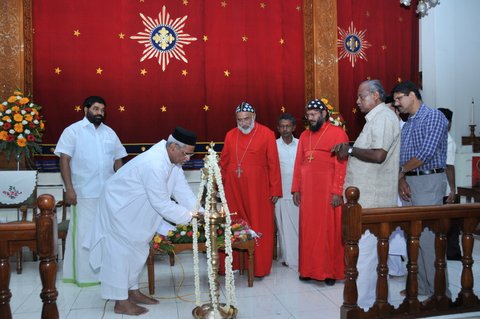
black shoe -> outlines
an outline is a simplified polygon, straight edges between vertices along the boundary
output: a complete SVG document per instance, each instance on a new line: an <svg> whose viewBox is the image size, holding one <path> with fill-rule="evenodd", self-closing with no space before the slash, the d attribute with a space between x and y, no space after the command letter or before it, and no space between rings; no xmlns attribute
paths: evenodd
<svg viewBox="0 0 480 319"><path fill-rule="evenodd" d="M336 281L335 279L327 278L325 280L325 284L328 286L332 286L334 285Z"/></svg>
<svg viewBox="0 0 480 319"><path fill-rule="evenodd" d="M312 279L309 277L305 277L299 276L299 280L302 281L308 281Z"/></svg>

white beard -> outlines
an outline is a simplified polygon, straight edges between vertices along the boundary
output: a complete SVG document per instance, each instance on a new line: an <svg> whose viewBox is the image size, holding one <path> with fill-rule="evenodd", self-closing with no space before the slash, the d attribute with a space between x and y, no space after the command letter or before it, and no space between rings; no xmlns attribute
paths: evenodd
<svg viewBox="0 0 480 319"><path fill-rule="evenodd" d="M255 123L253 120L252 123L249 127L245 129L243 128L239 125L237 125L238 129L244 134L246 135L250 133L254 128Z"/></svg>

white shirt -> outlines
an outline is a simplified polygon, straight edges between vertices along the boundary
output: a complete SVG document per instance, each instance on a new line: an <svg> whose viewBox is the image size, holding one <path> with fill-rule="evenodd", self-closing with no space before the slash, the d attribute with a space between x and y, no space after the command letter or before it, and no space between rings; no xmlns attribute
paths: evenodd
<svg viewBox="0 0 480 319"><path fill-rule="evenodd" d="M366 162L362 161L355 157L348 158L347 171L344 185L344 189L350 186L355 186L359 188L360 192L359 202L364 208L381 207L393 207L397 205L398 191L398 182L400 139L400 131L398 119L394 112L383 103L375 107L365 116L366 122L360 134L354 144L354 147L366 149L382 149L387 151L387 156L384 162L380 164Z"/></svg>
<svg viewBox="0 0 480 319"><path fill-rule="evenodd" d="M281 174L283 195L283 199L292 199L291 189L292 183L294 166L296 154L298 146L298 139L294 137L291 143L287 144L284 142L282 136L276 140L279 157L280 166Z"/></svg>
<svg viewBox="0 0 480 319"><path fill-rule="evenodd" d="M454 165L455 161L456 145L456 144L449 132L448 134L447 145L447 157L446 164L449 165Z"/></svg>
<svg viewBox="0 0 480 319"><path fill-rule="evenodd" d="M61 135L54 152L58 157L62 153L71 157L70 166L73 186L78 198L98 198L103 187L105 181L114 174L114 164L115 160L120 159L128 155L115 132L109 127L102 123L97 128L85 117L80 121L76 122L66 128Z"/></svg>

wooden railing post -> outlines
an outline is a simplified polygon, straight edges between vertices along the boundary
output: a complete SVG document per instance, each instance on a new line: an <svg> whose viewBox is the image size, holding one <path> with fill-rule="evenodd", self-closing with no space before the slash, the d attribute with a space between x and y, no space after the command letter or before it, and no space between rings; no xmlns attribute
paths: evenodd
<svg viewBox="0 0 480 319"><path fill-rule="evenodd" d="M357 203L360 195L359 189L355 187L348 187L345 192L347 203L342 206L342 235L344 243L345 273L344 296L344 302L341 308L341 318L348 318L349 312L359 311L360 309L357 304L358 294L356 280L358 276L357 264L359 253L358 243L362 233L361 206Z"/></svg>
<svg viewBox="0 0 480 319"><path fill-rule="evenodd" d="M473 291L473 270L472 272L473 260L472 255L474 240L473 233L478 223L479 218L471 217L469 218L464 218L462 230L463 230L462 241L462 245L463 255L462 259L463 267L461 277L461 285L462 287L456 302L458 305L467 306L471 306L475 304L478 300Z"/></svg>
<svg viewBox="0 0 480 319"><path fill-rule="evenodd" d="M391 231L390 224L388 223L381 223L380 228L377 246L378 257L377 276L377 286L376 303L380 314L384 313L388 313L392 308L388 303L388 267L387 263L389 247L389 239Z"/></svg>
<svg viewBox="0 0 480 319"><path fill-rule="evenodd" d="M407 242L408 246L408 262L407 266L408 272L406 288L407 297L409 309L409 313L415 314L419 313L419 309L420 305L418 298L418 265L419 245L419 240L422 229L422 221L420 220L411 221L409 233L409 238Z"/></svg>
<svg viewBox="0 0 480 319"><path fill-rule="evenodd" d="M57 254L57 240L58 236L56 216L54 210L55 200L53 196L44 194L38 197L37 204L40 209L40 214L36 220L36 231L37 251L40 261L39 268L42 285L42 289L40 296L43 302L42 315L42 319L59 319L59 314L56 302L58 292L55 285L57 270L56 256Z"/></svg>
<svg viewBox="0 0 480 319"><path fill-rule="evenodd" d="M10 306L10 302L12 294L9 288L10 279L11 271L9 259L9 254L8 243L5 241L1 241L0 244L0 318L10 319L12 318Z"/></svg>
<svg viewBox="0 0 480 319"><path fill-rule="evenodd" d="M438 309L447 309L449 305L449 301L446 295L446 255L447 237L446 235L450 227L450 219L441 219L436 222L435 249L435 272L434 291L435 307Z"/></svg>

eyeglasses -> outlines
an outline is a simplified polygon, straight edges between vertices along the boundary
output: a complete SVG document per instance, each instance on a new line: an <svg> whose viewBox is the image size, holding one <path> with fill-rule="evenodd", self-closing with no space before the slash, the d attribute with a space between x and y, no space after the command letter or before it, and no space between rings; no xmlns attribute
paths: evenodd
<svg viewBox="0 0 480 319"><path fill-rule="evenodd" d="M183 152L184 156L186 157L190 157L194 155L195 153L194 152L190 153L188 153L184 151Z"/></svg>
<svg viewBox="0 0 480 319"><path fill-rule="evenodd" d="M399 102L402 98L406 96L407 95L403 94L401 95L400 95L396 97L394 97L394 101Z"/></svg>

